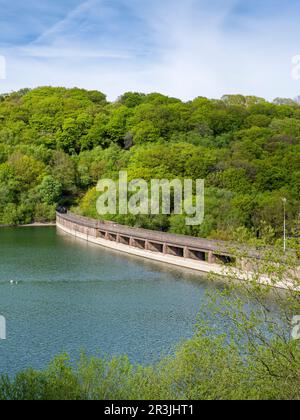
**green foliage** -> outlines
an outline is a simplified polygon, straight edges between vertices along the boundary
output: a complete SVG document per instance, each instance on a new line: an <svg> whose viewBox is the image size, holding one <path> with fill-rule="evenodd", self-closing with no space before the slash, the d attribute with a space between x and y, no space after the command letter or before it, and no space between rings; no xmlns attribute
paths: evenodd
<svg viewBox="0 0 300 420"><path fill-rule="evenodd" d="M268 343L276 348L276 354L268 346L259 346L254 354L242 355L236 344L227 341L225 335L213 338L199 330L192 339L182 344L177 350L174 356L164 359L157 365L145 367L132 365L127 357L109 358L88 358L83 354L75 365L66 355L56 358L45 371L28 370L18 374L13 381L3 375L0 380L0 400L292 400L300 399L299 377L298 379L300 357L299 346L293 342L284 343L278 339ZM289 364L286 360L285 354L292 354L297 360ZM292 366L297 369L291 371Z"/></svg>
<svg viewBox="0 0 300 420"><path fill-rule="evenodd" d="M62 185L52 176L49 175L45 177L44 178L38 189L42 202L43 203L50 205L57 203L60 197L62 190Z"/></svg>
<svg viewBox="0 0 300 420"><path fill-rule="evenodd" d="M185 226L185 215L139 216L106 215L107 219L128 225L203 237L233 240L241 242L250 241L256 245L269 244L280 245L283 231L283 197L287 197L287 225L291 247L298 249L297 257L299 261L300 213L300 106L291 101L279 99L272 104L260 98L226 94L220 101L199 97L187 103L155 93L149 95L127 92L115 103L109 103L101 92L59 88L43 87L33 90L25 90L0 96L0 224L13 225L54 220L56 205L72 206L84 215L97 218L96 202L99 195L95 187L100 178L117 179L120 170L128 170L129 179L142 178L147 179L204 178L206 182L204 223L200 226ZM269 288L262 290L258 284L252 284L245 292L244 300L235 299L241 306L230 307L232 299L226 299L231 290L212 297L215 315L212 319L219 319L223 326L230 324L232 334L225 336L212 325L202 324L208 317L202 312L201 321L192 340L181 344L173 357L165 358L158 365L145 367L132 365L127 358L100 359L83 357L75 364L66 356L58 357L43 373L30 370L19 374L14 380L4 377L0 378L0 399L291 399L300 399L299 342L289 340L286 327L287 318L300 313L299 296L290 289L283 300L283 292L273 293L269 300ZM272 266L268 265L265 270L275 284L283 278L282 270L288 270L279 258ZM281 312L277 322L269 318L275 303ZM245 308L250 300L258 303L258 309L251 314ZM299 288L299 271L295 271L295 283ZM286 328L281 333L276 329L282 325ZM232 274L233 285L236 279Z"/></svg>
<svg viewBox="0 0 300 420"><path fill-rule="evenodd" d="M111 178L116 179L120 170L128 170L130 178L160 179L187 178L206 180L207 196L205 224L197 229L183 226L183 217L171 215L169 217L133 220L129 217L115 217L119 222L154 227L180 233L190 233L198 236L232 238L235 228L244 228L256 235L262 236L266 225L274 230L275 238L282 235L282 218L281 197L285 195L289 199L288 214L288 229L295 237L294 227L299 215L300 171L300 106L293 101L281 100L269 103L261 98L236 95L225 95L220 101L199 97L187 103L157 93L147 94L127 92L114 103L109 103L101 92L76 89L42 87L34 90L25 90L2 96L0 103L0 223L23 223L29 220L46 219L54 214L48 209L58 204L73 206L79 203L83 214L97 216L95 206L95 193L87 190L93 189L100 178Z"/></svg>

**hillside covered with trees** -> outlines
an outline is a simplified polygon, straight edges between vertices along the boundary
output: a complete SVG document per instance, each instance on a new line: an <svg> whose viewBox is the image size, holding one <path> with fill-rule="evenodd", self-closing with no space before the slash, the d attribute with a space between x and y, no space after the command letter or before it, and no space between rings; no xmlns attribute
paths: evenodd
<svg viewBox="0 0 300 420"><path fill-rule="evenodd" d="M199 97L187 103L155 93L147 95L138 93L127 93L111 104L101 92L72 89L43 87L33 90L25 90L0 96L0 224L20 224L54 220L56 205L64 205L89 216L97 217L95 202L97 198L95 186L100 178L117 178L120 170L127 170L130 179L141 178L148 180L155 178L204 178L206 182L206 214L204 223L198 227L185 227L184 216L175 215L152 217L115 216L114 219L121 223L205 237L228 239L245 236L255 236L273 241L282 236L283 205L282 198L287 197L288 226L289 234L296 237L300 234L300 105L295 101L278 99L270 103L261 98L232 95L225 96L220 100L211 100Z"/></svg>

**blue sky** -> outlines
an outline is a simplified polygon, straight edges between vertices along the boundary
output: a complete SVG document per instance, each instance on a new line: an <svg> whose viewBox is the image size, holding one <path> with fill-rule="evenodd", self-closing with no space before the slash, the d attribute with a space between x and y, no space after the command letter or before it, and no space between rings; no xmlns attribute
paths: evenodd
<svg viewBox="0 0 300 420"><path fill-rule="evenodd" d="M128 90L148 92L157 91L186 100L200 95L217 98L227 93L255 94L270 99L278 96L293 97L300 95L300 81L292 78L292 57L300 54L299 22L300 18L300 0L294 0L192 0L29 0L14 0L8 1L0 0L1 9L0 24L0 54L6 58L6 80L0 80L0 91L5 92L26 87L35 87L40 85L75 86L104 91L112 100Z"/></svg>

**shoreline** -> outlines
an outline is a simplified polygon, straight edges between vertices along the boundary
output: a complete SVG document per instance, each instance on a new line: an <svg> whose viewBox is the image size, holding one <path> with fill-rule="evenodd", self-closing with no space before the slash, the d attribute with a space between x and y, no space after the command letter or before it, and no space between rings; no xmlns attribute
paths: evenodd
<svg viewBox="0 0 300 420"><path fill-rule="evenodd" d="M25 228L32 227L56 227L56 222L40 223L36 222L34 223L22 225L0 225L0 228L20 228L27 227Z"/></svg>

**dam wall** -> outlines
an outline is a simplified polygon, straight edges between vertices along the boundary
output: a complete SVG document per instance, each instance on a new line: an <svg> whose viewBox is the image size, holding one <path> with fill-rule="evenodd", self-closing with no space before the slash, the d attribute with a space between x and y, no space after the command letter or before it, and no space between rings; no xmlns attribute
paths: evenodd
<svg viewBox="0 0 300 420"><path fill-rule="evenodd" d="M172 265L190 269L205 273L213 272L219 275L224 275L224 263L228 264L232 262L233 258L225 248L225 244L214 241L180 235L176 235L143 229L132 228L120 225L110 222L104 222L87 218L70 213L65 214L57 213L57 217L56 224L59 229L73 236L104 247L125 253Z"/></svg>
<svg viewBox="0 0 300 420"><path fill-rule="evenodd" d="M255 282L282 289L293 289L299 291L289 279L279 281L275 283L267 276L263 274L258 280L255 268L259 265L261 261L259 251L255 249L238 249L227 242L216 241L143 229L129 227L110 222L99 221L70 213L57 213L56 223L57 228L75 237L112 250L166 264L205 273L211 273L221 276L247 281L254 279Z"/></svg>

